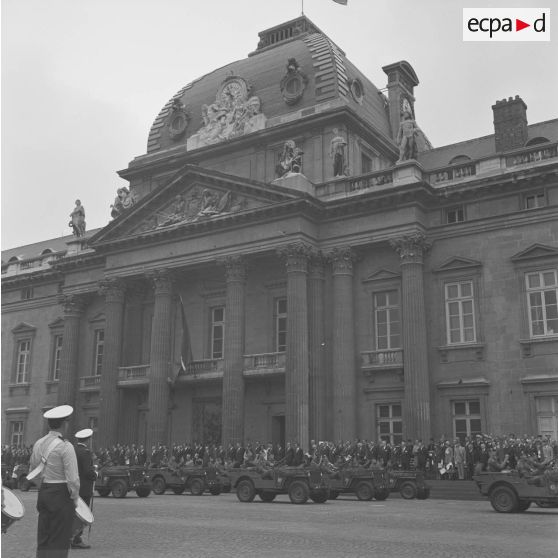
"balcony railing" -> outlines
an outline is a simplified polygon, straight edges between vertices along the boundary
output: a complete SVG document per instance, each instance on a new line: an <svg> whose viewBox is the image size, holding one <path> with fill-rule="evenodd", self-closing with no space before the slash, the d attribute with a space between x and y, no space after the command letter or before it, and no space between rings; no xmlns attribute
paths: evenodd
<svg viewBox="0 0 558 558"><path fill-rule="evenodd" d="M401 368L403 365L403 351L400 349L391 350L387 350L365 351L361 352L361 365L363 369L388 368Z"/></svg>
<svg viewBox="0 0 558 558"><path fill-rule="evenodd" d="M118 368L118 385L122 386L131 385L145 384L149 382L150 364L140 365L121 367Z"/></svg>
<svg viewBox="0 0 558 558"><path fill-rule="evenodd" d="M316 185L316 193L317 197L324 197L339 194L348 194L354 192L368 190L373 188L390 184L393 182L393 169L378 171L355 177L338 178L323 184Z"/></svg>
<svg viewBox="0 0 558 558"><path fill-rule="evenodd" d="M518 153L516 153L506 157L506 167L511 167L526 164L532 164L541 161L558 157L558 145L556 144L550 145L544 144L542 145L534 146Z"/></svg>
<svg viewBox="0 0 558 558"><path fill-rule="evenodd" d="M456 180L476 175L476 163L472 162L470 163L455 165L441 168L429 174L429 182L434 185L442 183Z"/></svg>
<svg viewBox="0 0 558 558"><path fill-rule="evenodd" d="M100 375L95 375L93 376L86 376L80 378L80 391L97 391L100 389L101 377Z"/></svg>
<svg viewBox="0 0 558 558"><path fill-rule="evenodd" d="M266 372L267 373L272 373L283 372L285 368L286 356L285 352L276 352L272 353L254 354L244 356L244 370L248 375Z"/></svg>
<svg viewBox="0 0 558 558"><path fill-rule="evenodd" d="M188 380L208 378L217 378L222 377L224 359L201 359L203 360L192 361L186 365L186 372L178 376L177 380L181 381L181 379Z"/></svg>

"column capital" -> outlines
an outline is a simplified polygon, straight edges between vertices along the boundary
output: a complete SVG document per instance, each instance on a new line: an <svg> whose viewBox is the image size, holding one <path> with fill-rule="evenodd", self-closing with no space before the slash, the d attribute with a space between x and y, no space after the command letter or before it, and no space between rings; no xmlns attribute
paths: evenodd
<svg viewBox="0 0 558 558"><path fill-rule="evenodd" d="M337 247L333 249L327 254L328 260L332 263L333 271L333 275L352 275L353 271L353 264L356 260L356 255L353 249L349 246L344 246L342 247Z"/></svg>
<svg viewBox="0 0 558 558"><path fill-rule="evenodd" d="M310 255L309 266L309 273L312 279L325 280L325 275L324 268L328 261L327 257L320 251L315 251Z"/></svg>
<svg viewBox="0 0 558 558"><path fill-rule="evenodd" d="M58 297L58 302L63 306L63 310L65 317L75 316L78 317L82 315L84 311L87 304L87 295L83 294L59 294Z"/></svg>
<svg viewBox="0 0 558 558"><path fill-rule="evenodd" d="M164 294L171 294L172 292L173 277L171 271L165 268L153 270L147 273L146 276L153 286L155 295Z"/></svg>
<svg viewBox="0 0 558 558"><path fill-rule="evenodd" d="M423 263L423 257L430 248L432 244L428 242L425 235L421 232L415 232L410 234L404 235L398 238L392 239L389 242L391 246L399 255L401 260L401 264L416 263Z"/></svg>
<svg viewBox="0 0 558 558"><path fill-rule="evenodd" d="M281 258L285 259L286 263L287 273L296 272L307 272L309 260L314 252L313 248L309 245L303 242L295 242L282 247L278 248L276 252Z"/></svg>
<svg viewBox="0 0 558 558"><path fill-rule="evenodd" d="M104 296L106 302L123 302L126 289L126 284L123 279L117 278L106 278L99 281L99 293Z"/></svg>
<svg viewBox="0 0 558 558"><path fill-rule="evenodd" d="M139 280L134 280L126 283L126 294L127 298L130 303L138 303L142 302L145 298L148 292L148 286L145 281Z"/></svg>
<svg viewBox="0 0 558 558"><path fill-rule="evenodd" d="M226 283L237 282L245 282L246 278L246 261L243 256L237 255L239 256L226 256L218 260L218 263L225 267Z"/></svg>

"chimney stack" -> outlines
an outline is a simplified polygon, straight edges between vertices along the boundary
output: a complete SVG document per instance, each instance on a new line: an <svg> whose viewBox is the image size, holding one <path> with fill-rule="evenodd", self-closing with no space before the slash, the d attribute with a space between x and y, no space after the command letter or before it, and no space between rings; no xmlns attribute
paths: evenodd
<svg viewBox="0 0 558 558"><path fill-rule="evenodd" d="M510 97L506 100L498 101L492 106L494 118L495 142L496 152L501 152L510 150L524 146L528 138L527 131L527 118L526 114L527 106L517 94L515 98Z"/></svg>

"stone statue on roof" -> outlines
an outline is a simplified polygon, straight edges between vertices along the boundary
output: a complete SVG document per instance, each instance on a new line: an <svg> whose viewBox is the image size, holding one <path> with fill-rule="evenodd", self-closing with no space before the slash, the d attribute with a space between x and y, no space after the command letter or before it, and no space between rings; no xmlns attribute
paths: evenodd
<svg viewBox="0 0 558 558"><path fill-rule="evenodd" d="M410 112L407 110L402 113L402 118L400 123L396 141L399 146L399 158L398 162L405 161L411 159L416 159L418 150L417 147L417 136L419 129Z"/></svg>
<svg viewBox="0 0 558 558"><path fill-rule="evenodd" d="M71 227L73 231L74 236L78 237L84 237L86 229L85 214L85 210L79 199L75 201L75 207L70 214L71 219L69 223L69 227Z"/></svg>
<svg viewBox="0 0 558 558"><path fill-rule="evenodd" d="M347 176L345 157L346 159L345 149L347 145L346 139L339 134L337 128L333 129L334 136L330 143L330 156L333 160L333 171L334 177Z"/></svg>
<svg viewBox="0 0 558 558"><path fill-rule="evenodd" d="M133 206L134 200L128 188L126 187L122 187L117 189L117 196L115 197L114 204L111 205L111 216L113 219L116 218L129 209Z"/></svg>
<svg viewBox="0 0 558 558"><path fill-rule="evenodd" d="M302 165L302 157L303 151L299 148L298 148L293 140L287 140L285 143L275 170L278 177L280 178L291 173L300 173Z"/></svg>

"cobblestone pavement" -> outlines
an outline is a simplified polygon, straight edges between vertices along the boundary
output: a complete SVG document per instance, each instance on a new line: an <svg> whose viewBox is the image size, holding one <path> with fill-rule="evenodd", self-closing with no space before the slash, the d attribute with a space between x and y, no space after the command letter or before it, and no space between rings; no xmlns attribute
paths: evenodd
<svg viewBox="0 0 558 558"><path fill-rule="evenodd" d="M394 558L482 558L533 558L554 556L558 547L558 509L541 509L535 506L522 514L499 514L493 511L488 501L416 500L389 499L383 502L362 502L346 498L321 504L291 505L286 496L281 496L273 503L256 502L249 504L240 503L234 493L216 497L167 494L140 499L133 492L124 499L94 498L95 521L90 534L91 550L73 550L69 555L96 558L229 558L243 557L272 558L276 557L351 558L369 557ZM36 492L23 493L15 491L25 505L26 516L14 524L2 538L2 557L7 558L34 558L37 515L35 510Z"/></svg>

